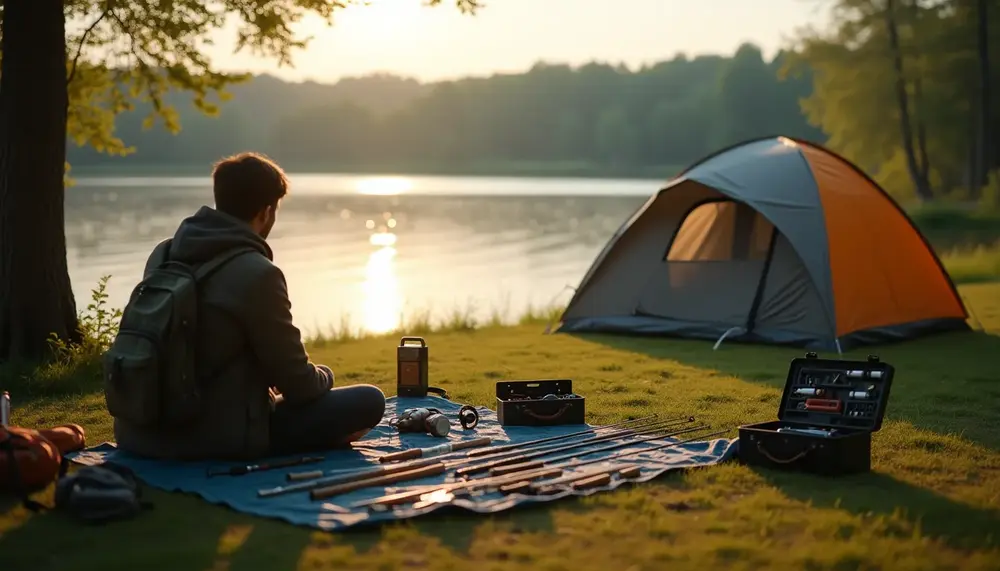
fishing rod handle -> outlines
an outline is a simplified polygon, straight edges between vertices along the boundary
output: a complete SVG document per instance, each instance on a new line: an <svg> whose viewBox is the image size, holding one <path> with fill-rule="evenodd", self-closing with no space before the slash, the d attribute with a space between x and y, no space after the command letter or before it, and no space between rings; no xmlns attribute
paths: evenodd
<svg viewBox="0 0 1000 571"><path fill-rule="evenodd" d="M482 464L458 468L455 472L455 476L460 478L466 476L478 474L486 472L496 467L504 466L525 461L526 459L524 455L519 455L506 458L495 460Z"/></svg>
<svg viewBox="0 0 1000 571"><path fill-rule="evenodd" d="M673 437L678 435L710 428L707 424L698 426L676 430L663 434L656 434L644 436L630 441L614 443L589 450L585 450L578 453L566 454L550 458L547 462L550 463L574 459L581 456L587 456L592 454L643 443L660 439ZM582 464L591 464L600 462L603 459L595 459L582 462ZM645 451L651 451L659 448L655 447ZM644 433L641 432L636 434L637 436Z"/></svg>
<svg viewBox="0 0 1000 571"><path fill-rule="evenodd" d="M379 457L379 463L387 463L424 457L432 457L450 453L456 451L483 446L487 446L493 441L488 437L483 437L474 439L454 442L427 448L414 448L397 452L390 453Z"/></svg>
<svg viewBox="0 0 1000 571"><path fill-rule="evenodd" d="M315 488L334 485L377 477L442 463L433 459L427 459L419 462L378 467L322 477L322 472L307 472L295 474L288 474L287 478L291 481L297 481L294 484L267 489L258 490L258 497L268 497L301 491L307 491ZM309 480L304 476L315 476Z"/></svg>
<svg viewBox="0 0 1000 571"><path fill-rule="evenodd" d="M338 495L369 487L388 485L393 483L442 474L447 470L443 464L437 464L413 470L391 474L384 476L313 489L310 493L312 501L326 499Z"/></svg>
<svg viewBox="0 0 1000 571"><path fill-rule="evenodd" d="M654 435L636 439L631 441L615 443L589 450L585 450L579 453L569 454L553 457L546 461L531 461L491 467L489 471L490 476L498 476L535 468L564 460L606 451L642 443L700 429L707 427L694 427L662 435ZM576 465L582 465L598 463L607 459L596 459L592 461L586 461Z"/></svg>
<svg viewBox="0 0 1000 571"><path fill-rule="evenodd" d="M532 461L494 468L489 471L489 475L492 477L504 476L513 473L543 467L546 463L540 460Z"/></svg>
<svg viewBox="0 0 1000 571"><path fill-rule="evenodd" d="M517 443L513 443L489 448L470 451L466 456L470 458L494 454L506 451L585 435L594 433L600 430L615 429L623 427L630 424L634 426L644 424L658 417L657 413L652 415L629 420L610 425L598 426L589 429L571 433L549 437ZM670 419L673 420L684 420L682 419Z"/></svg>
<svg viewBox="0 0 1000 571"><path fill-rule="evenodd" d="M631 429L624 429L603 435L585 439L571 444L559 444L526 450L521 454L505 458L492 460L482 464L460 467L455 472L456 477L463 477L487 472L498 467L525 462L529 460L563 450L568 450L594 443L641 433L637 433Z"/></svg>
<svg viewBox="0 0 1000 571"><path fill-rule="evenodd" d="M430 493L441 490L447 491L462 490L470 488L507 483L508 479L496 482L484 479L465 482L460 482L424 487L414 490L401 492L353 504L353 508L376 506L386 506L406 504L413 500L417 500L424 495ZM558 467L539 471L528 476L538 478L558 476L563 472Z"/></svg>
<svg viewBox="0 0 1000 571"><path fill-rule="evenodd" d="M601 442L611 441L632 436L640 436L658 432L664 429L659 422L654 424L655 428L646 428L638 431L631 429L613 432L603 436L587 439L548 450L531 450L519 457L523 461L527 461L565 450L573 450ZM588 451L566 454L550 459L545 462L551 462L558 458L571 458L581 455L586 455L591 453L628 445L628 443L615 443ZM637 439L629 442L635 443L660 438L674 434L690 431L696 429L685 429L662 435L655 435ZM496 465L500 466L511 465L508 463ZM495 466L490 466L491 473Z"/></svg>
<svg viewBox="0 0 1000 571"><path fill-rule="evenodd" d="M288 473L286 476L287 481L293 482L309 480L321 478L324 473L322 470L313 470L315 471L297 472Z"/></svg>
<svg viewBox="0 0 1000 571"><path fill-rule="evenodd" d="M639 476L641 472L641 465L625 465L623 466L615 466L597 469L540 482L524 479L505 486L499 490L504 494L523 493L549 493L564 484L570 483L604 473L617 474L622 478L632 479Z"/></svg>
<svg viewBox="0 0 1000 571"><path fill-rule="evenodd" d="M574 490L581 490L594 488L606 485L611 482L611 473L603 473L576 481L570 484Z"/></svg>
<svg viewBox="0 0 1000 571"><path fill-rule="evenodd" d="M589 471L583 474L576 474L539 482L529 478L522 479L512 483L499 487L498 491L506 495L518 493L529 493L539 489L547 488L557 484L567 483L590 477L598 473L602 473L606 470ZM616 470L612 467L611 471Z"/></svg>

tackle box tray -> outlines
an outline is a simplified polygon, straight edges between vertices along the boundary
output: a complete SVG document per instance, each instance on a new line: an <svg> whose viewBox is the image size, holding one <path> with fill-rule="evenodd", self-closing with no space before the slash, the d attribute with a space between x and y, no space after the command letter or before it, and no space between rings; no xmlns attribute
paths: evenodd
<svg viewBox="0 0 1000 571"><path fill-rule="evenodd" d="M888 402L895 368L870 354L865 361L820 359L812 351L803 358L793 359L790 365L776 420L741 426L739 430L739 460L745 464L769 468L831 476L868 472L871 468L871 435L880 429Z"/></svg>
<svg viewBox="0 0 1000 571"><path fill-rule="evenodd" d="M574 393L571 379L547 379L537 380L501 381L496 383L497 414L499 423L505 426L543 426L581 424L585 423L585 398Z"/></svg>

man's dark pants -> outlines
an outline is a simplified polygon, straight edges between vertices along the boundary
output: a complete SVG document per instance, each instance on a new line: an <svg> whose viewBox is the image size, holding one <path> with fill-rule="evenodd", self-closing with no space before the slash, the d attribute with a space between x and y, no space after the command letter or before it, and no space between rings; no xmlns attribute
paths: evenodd
<svg viewBox="0 0 1000 571"><path fill-rule="evenodd" d="M342 447L361 437L381 421L385 407L385 397L383 392L375 386L362 384L334 388L315 401L302 405L291 405L279 398L272 413L270 426L271 454L276 455L316 452Z"/></svg>

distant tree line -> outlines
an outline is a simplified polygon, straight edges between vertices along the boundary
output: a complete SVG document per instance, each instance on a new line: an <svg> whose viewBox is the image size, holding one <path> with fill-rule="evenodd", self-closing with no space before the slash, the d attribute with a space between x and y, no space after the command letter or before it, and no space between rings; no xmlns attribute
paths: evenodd
<svg viewBox="0 0 1000 571"><path fill-rule="evenodd" d="M788 57L783 53L768 62L757 47L747 43L732 56L678 57L633 71L621 66L593 63L579 67L539 63L527 72L428 84L386 75L344 80L332 85L284 82L265 75L233 88L233 99L221 105L221 113L211 118L183 101L184 95L173 95L182 129L175 136L162 128L143 129L143 121L149 110L142 106L118 116L116 134L136 151L122 158L71 145L69 160L72 165L117 164L151 165L202 164L234 151L251 149L265 152L292 167L320 170L425 166L444 171L490 166L536 163L585 164L600 170L622 173L642 166L684 166L722 146L755 136L782 134L816 140L824 138L820 129L809 125L798 103L811 92L811 78L806 75L783 79L778 76Z"/></svg>

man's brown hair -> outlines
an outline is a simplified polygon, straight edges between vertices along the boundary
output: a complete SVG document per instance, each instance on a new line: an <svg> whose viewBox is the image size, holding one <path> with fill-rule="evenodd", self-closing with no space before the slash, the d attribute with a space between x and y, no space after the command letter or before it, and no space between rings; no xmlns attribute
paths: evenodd
<svg viewBox="0 0 1000 571"><path fill-rule="evenodd" d="M268 206L276 207L278 202L288 193L288 179L282 169L273 161L261 153L245 152L222 159L214 165L212 174L215 203L218 210L245 221L250 221L261 211Z"/></svg>

